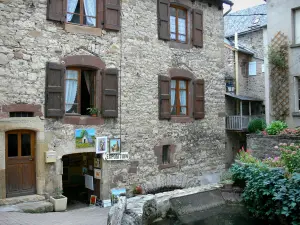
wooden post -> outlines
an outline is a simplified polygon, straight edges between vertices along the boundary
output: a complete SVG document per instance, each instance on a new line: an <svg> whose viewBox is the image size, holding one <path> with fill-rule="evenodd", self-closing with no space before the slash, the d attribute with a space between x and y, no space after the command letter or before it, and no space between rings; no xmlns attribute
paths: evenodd
<svg viewBox="0 0 300 225"><path fill-rule="evenodd" d="M243 111L243 106L242 105L243 101L241 99L240 102L240 129L242 129L242 123L243 119L242 121L243 112L242 109Z"/></svg>

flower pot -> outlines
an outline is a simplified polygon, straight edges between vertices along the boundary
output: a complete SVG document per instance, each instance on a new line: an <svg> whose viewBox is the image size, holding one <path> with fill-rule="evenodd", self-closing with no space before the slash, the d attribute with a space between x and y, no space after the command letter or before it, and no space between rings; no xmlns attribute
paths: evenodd
<svg viewBox="0 0 300 225"><path fill-rule="evenodd" d="M95 114L90 115L93 117L97 117L97 115Z"/></svg>
<svg viewBox="0 0 300 225"><path fill-rule="evenodd" d="M61 196L55 197L50 196L50 201L53 205L54 207L54 211L58 212L61 211L65 211L67 207L67 197L66 197L62 195Z"/></svg>

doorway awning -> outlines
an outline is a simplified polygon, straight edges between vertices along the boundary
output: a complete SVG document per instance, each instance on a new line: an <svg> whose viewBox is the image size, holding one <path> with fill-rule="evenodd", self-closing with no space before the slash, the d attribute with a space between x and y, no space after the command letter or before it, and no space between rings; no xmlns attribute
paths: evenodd
<svg viewBox="0 0 300 225"><path fill-rule="evenodd" d="M235 98L242 101L249 101L258 102L262 102L263 100L247 96L237 95L229 93L226 93L225 95L230 97Z"/></svg>

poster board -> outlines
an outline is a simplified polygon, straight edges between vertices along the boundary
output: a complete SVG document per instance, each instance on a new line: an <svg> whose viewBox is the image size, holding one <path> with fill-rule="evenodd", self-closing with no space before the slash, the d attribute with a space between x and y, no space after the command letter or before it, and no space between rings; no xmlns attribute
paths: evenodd
<svg viewBox="0 0 300 225"><path fill-rule="evenodd" d="M94 178L97 179L101 179L102 173L101 174L101 169L96 169L95 167L94 172Z"/></svg>
<svg viewBox="0 0 300 225"><path fill-rule="evenodd" d="M93 191L94 191L94 189L93 176L92 176L85 174L85 187Z"/></svg>
<svg viewBox="0 0 300 225"><path fill-rule="evenodd" d="M107 138L108 137L97 137L96 140L96 154L102 154L106 152L107 152L108 145Z"/></svg>

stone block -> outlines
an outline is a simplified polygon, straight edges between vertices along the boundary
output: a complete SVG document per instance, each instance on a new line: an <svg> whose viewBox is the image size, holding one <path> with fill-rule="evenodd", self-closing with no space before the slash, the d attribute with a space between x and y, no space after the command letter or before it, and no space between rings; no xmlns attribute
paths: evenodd
<svg viewBox="0 0 300 225"><path fill-rule="evenodd" d="M7 55L6 55L2 53L0 53L0 65L4 65L7 64L9 60L8 59Z"/></svg>

